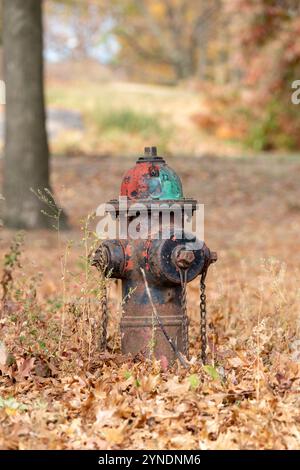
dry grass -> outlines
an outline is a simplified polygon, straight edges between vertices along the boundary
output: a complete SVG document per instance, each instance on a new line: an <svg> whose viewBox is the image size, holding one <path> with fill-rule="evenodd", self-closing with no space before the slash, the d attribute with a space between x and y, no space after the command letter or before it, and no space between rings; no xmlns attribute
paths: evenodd
<svg viewBox="0 0 300 470"><path fill-rule="evenodd" d="M54 188L62 204L71 216L73 232L59 235L38 232L26 234L20 264L13 269L12 297L5 302L0 322L1 346L0 355L5 356L6 365L2 367L0 409L1 428L0 443L1 448L88 448L199 449L295 449L299 447L300 422L299 417L300 354L299 335L299 254L297 250L300 226L299 189L298 177L300 162L292 158L223 159L218 158L186 159L173 158L169 163L182 175L186 196L196 196L206 206L206 240L209 247L218 252L219 262L210 269L208 280L210 368L203 369L196 359L199 349L198 285L196 281L188 288L189 312L192 321L191 336L192 361L187 373L177 365L168 374L162 371L159 364L145 362L140 358L130 359L121 355L119 349L118 323L121 310L117 296L118 289L113 281L109 281L110 297L109 352L101 355L96 347L100 327L99 304L102 288L96 273L88 268L86 257L93 239L82 220L100 203L116 195L122 174L131 162L126 159L58 158L53 160ZM8 253L13 233L2 230L1 253Z"/></svg>
<svg viewBox="0 0 300 470"><path fill-rule="evenodd" d="M53 153L76 155L82 154L95 155L135 155L138 148L143 149L145 144L156 145L164 152L171 154L197 155L204 152L210 153L235 154L239 152L238 146L224 142L208 135L200 130L197 124L193 122L193 116L202 110L200 91L188 85L179 87L173 87L143 84L120 81L114 81L69 80L66 87L65 81L52 78L47 81L47 102L50 107L79 111L83 117L84 125L84 130L65 131L58 134L51 144Z"/></svg>

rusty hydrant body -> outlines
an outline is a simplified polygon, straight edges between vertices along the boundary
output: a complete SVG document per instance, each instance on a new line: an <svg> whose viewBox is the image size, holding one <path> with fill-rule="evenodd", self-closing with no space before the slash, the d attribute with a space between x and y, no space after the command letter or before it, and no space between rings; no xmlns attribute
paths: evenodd
<svg viewBox="0 0 300 470"><path fill-rule="evenodd" d="M111 212L119 223L119 238L104 240L95 254L94 263L110 277L122 279L122 309L121 332L122 353L135 355L140 353L148 358L154 351L155 356L169 365L174 361L174 353L157 322L153 313L153 304L167 333L180 352L188 356L188 322L185 305L185 285L206 270L211 262L215 261L215 255L210 252L206 245L185 229L187 210L191 218L197 203L194 199L184 199L180 179L161 157L157 156L155 147L145 148L145 155L139 158L135 166L125 174L121 187L121 199L110 201L107 205L107 212ZM143 271L146 275L149 292L147 292L143 276Z"/></svg>

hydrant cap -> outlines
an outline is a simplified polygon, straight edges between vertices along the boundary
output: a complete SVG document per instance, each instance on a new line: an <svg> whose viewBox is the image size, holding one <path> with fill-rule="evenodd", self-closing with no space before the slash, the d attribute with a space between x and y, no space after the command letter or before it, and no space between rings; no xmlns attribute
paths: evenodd
<svg viewBox="0 0 300 470"><path fill-rule="evenodd" d="M144 155L138 159L135 166L125 173L121 186L121 196L126 196L132 200L175 200L182 199L183 197L182 185L179 177L166 163L163 158L157 155L156 147L146 147Z"/></svg>

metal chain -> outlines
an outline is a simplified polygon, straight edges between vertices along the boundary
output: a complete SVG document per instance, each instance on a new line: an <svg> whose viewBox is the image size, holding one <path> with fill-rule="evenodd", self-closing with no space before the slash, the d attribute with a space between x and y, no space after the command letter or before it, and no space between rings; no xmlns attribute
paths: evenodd
<svg viewBox="0 0 300 470"><path fill-rule="evenodd" d="M107 348L107 341L108 333L107 335L108 319L108 311L107 292L106 281L104 275L103 277L103 290L101 300L101 308L102 314L101 319L101 323L102 329L101 327L100 344L100 350L104 352Z"/></svg>
<svg viewBox="0 0 300 470"><path fill-rule="evenodd" d="M201 348L201 359L203 364L206 364L207 356L206 357L207 341L207 316L206 299L206 295L205 291L206 289L205 280L207 272L207 268L202 274L200 278L200 326Z"/></svg>
<svg viewBox="0 0 300 470"><path fill-rule="evenodd" d="M205 281L207 272L207 268L202 274L200 280L200 326L201 348L201 359L203 364L206 364L207 356L206 357L207 341L207 318L206 295L206 288ZM187 304L186 285L187 287L187 269L179 269L182 291L181 300L181 304L183 315L183 352L188 359L189 353L189 344L188 327Z"/></svg>
<svg viewBox="0 0 300 470"><path fill-rule="evenodd" d="M102 288L101 303L101 329L99 346L101 351L105 351L107 348L107 339L108 333L107 335L108 319L108 299L106 281L105 273L105 269L107 265L107 260L102 246L100 245L98 249L96 250L94 258L93 263L101 273Z"/></svg>
<svg viewBox="0 0 300 470"><path fill-rule="evenodd" d="M181 305L183 317L182 328L182 333L183 351L184 355L189 359L189 343L188 326L187 303L187 295L186 291L187 281L187 274L188 270L186 269L179 269L181 285L182 289L181 300Z"/></svg>

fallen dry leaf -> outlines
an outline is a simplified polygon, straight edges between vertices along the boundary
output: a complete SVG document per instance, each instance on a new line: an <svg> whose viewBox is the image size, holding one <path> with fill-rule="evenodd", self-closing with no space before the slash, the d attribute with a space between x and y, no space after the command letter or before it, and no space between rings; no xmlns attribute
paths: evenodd
<svg viewBox="0 0 300 470"><path fill-rule="evenodd" d="M125 438L125 429L123 425L116 428L110 428L104 429L102 430L102 434L108 443L118 445L122 444Z"/></svg>
<svg viewBox="0 0 300 470"><path fill-rule="evenodd" d="M238 368L244 365L244 363L239 357L236 357L228 359L229 364L234 368Z"/></svg>
<svg viewBox="0 0 300 470"><path fill-rule="evenodd" d="M7 362L8 357L8 353L5 345L4 342L0 341L0 369L1 367L1 366L5 366Z"/></svg>
<svg viewBox="0 0 300 470"><path fill-rule="evenodd" d="M29 376L34 367L35 359L34 357L30 357L32 358L22 359L24 358L17 359L17 368L18 374L17 374L19 379L22 379Z"/></svg>
<svg viewBox="0 0 300 470"><path fill-rule="evenodd" d="M116 412L116 408L106 409L101 409L99 408L96 412L96 420L95 425L96 423L99 427L103 427L107 425L112 425L113 421L112 419Z"/></svg>

